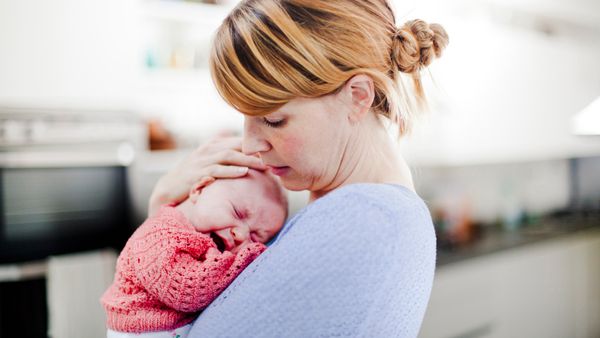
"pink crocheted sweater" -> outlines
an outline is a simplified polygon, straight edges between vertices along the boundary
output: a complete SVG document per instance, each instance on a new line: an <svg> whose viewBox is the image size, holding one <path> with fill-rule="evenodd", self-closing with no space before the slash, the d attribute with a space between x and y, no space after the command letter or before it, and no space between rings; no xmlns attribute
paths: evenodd
<svg viewBox="0 0 600 338"><path fill-rule="evenodd" d="M144 332L170 330L187 324L195 319L200 311L211 303L238 275L241 271L267 248L261 243L254 243L246 245L236 254L226 251L211 250L207 255L208 248L216 248L216 245L209 235L198 232L182 213L172 206L164 205L155 216L148 219L132 234L118 258L114 282L106 291L100 300L107 314L107 328L122 332Z"/></svg>

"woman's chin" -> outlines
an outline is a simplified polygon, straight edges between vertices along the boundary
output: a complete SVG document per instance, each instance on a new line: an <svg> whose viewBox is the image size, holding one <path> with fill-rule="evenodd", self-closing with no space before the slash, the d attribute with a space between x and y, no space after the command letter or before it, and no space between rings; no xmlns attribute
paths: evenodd
<svg viewBox="0 0 600 338"><path fill-rule="evenodd" d="M286 190L293 191L301 191L306 190L309 188L309 184L307 182L299 181L289 177L280 177L280 181L283 186Z"/></svg>

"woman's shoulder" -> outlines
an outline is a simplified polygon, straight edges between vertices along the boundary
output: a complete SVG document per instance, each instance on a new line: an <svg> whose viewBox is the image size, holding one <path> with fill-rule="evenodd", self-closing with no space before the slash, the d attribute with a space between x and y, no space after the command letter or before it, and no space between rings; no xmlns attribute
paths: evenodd
<svg viewBox="0 0 600 338"><path fill-rule="evenodd" d="M341 187L333 191L309 205L303 211L306 213L318 213L324 211L330 211L337 208L344 209L349 212L357 213L366 209L377 209L383 212L392 213L396 213L403 210L409 210L422 212L427 210L425 203L418 194L404 186L396 184L362 183L356 183Z"/></svg>
<svg viewBox="0 0 600 338"><path fill-rule="evenodd" d="M369 206L380 205L385 208L394 209L400 205L421 204L424 206L424 203L420 196L413 191L403 185L395 184L369 183L354 183L338 188L314 203L334 203L341 200L345 203L360 203L366 200L370 202Z"/></svg>
<svg viewBox="0 0 600 338"><path fill-rule="evenodd" d="M287 236L292 236L288 240L295 241L296 236L308 239L338 238L340 233L347 232L352 233L350 240L394 241L403 236L410 236L413 240L420 237L435 242L435 237L430 213L425 203L416 193L404 186L392 184L357 183L338 188L304 208L287 223L275 242Z"/></svg>
<svg viewBox="0 0 600 338"><path fill-rule="evenodd" d="M406 187L398 184L355 183L344 186L337 189L318 199L299 211L294 217L290 219L289 223L294 223L304 219L310 218L336 215L337 217L350 218L359 217L367 212L371 214L376 213L395 217L401 214L410 214L414 216L418 216L430 218L429 210L421 197L413 191Z"/></svg>

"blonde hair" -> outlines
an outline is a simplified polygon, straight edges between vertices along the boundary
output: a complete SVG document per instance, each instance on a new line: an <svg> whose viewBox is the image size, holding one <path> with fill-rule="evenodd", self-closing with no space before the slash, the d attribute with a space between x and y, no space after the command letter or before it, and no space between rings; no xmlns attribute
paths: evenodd
<svg viewBox="0 0 600 338"><path fill-rule="evenodd" d="M333 93L342 88L346 81L357 74L366 74L374 80L375 96L371 109L399 125L399 137L410 131L412 116L426 102L420 78L420 70L429 65L434 57L440 57L448 42L448 37L441 25L433 24L429 25L421 20L408 21L400 28L396 27L393 12L387 0L244 0L227 17L217 31L209 60L212 77L218 91L225 101L244 114L255 116L265 115L278 109L291 100L298 97L313 98ZM408 73L412 79L415 95L408 95L399 72Z"/></svg>

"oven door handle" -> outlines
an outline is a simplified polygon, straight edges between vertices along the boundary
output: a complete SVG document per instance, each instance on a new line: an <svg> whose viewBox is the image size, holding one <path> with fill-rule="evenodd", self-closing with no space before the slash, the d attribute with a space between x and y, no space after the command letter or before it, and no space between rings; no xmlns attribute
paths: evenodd
<svg viewBox="0 0 600 338"><path fill-rule="evenodd" d="M15 264L10 264L0 265L0 282L10 282L19 281L42 278L46 276L48 269L47 263L44 259L43 261L38 261Z"/></svg>

